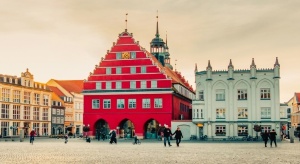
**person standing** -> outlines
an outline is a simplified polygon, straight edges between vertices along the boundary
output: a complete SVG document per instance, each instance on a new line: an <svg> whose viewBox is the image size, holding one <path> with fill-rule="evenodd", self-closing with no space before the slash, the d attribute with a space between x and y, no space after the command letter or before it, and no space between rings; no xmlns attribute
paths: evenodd
<svg viewBox="0 0 300 164"><path fill-rule="evenodd" d="M261 134L263 140L265 144L265 147L267 147L267 143L268 141L269 135L267 131L265 131L265 132Z"/></svg>
<svg viewBox="0 0 300 164"><path fill-rule="evenodd" d="M168 125L165 125L165 128L163 132L164 136L164 145L166 148L166 144L167 140L168 142L169 147L173 145L170 144L170 137L172 133L170 129L169 130Z"/></svg>
<svg viewBox="0 0 300 164"><path fill-rule="evenodd" d="M178 148L181 141L181 137L182 139L183 137L182 133L179 127L177 127L177 129L172 135L176 134L175 135L175 137L177 146Z"/></svg>
<svg viewBox="0 0 300 164"><path fill-rule="evenodd" d="M111 136L110 143L111 145L114 141L117 145L116 133L115 130L113 130L109 133Z"/></svg>
<svg viewBox="0 0 300 164"><path fill-rule="evenodd" d="M68 134L66 133L64 137L65 139L65 144L67 144L68 140Z"/></svg>
<svg viewBox="0 0 300 164"><path fill-rule="evenodd" d="M277 147L276 138L277 133L276 133L274 129L273 128L269 135L270 141L270 145L272 148L272 142L276 143L275 144L275 147Z"/></svg>

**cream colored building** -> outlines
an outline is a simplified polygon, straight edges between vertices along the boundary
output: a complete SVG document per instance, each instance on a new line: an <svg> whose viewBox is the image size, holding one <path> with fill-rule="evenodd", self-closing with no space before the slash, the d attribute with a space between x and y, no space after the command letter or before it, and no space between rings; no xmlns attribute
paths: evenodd
<svg viewBox="0 0 300 164"><path fill-rule="evenodd" d="M29 133L32 129L35 129L37 135L46 136L51 134L51 98L52 92L47 88L45 84L41 83L35 82L32 74L27 69L26 72L21 73L21 77L0 74L0 108L1 106L0 115L0 121L1 129L0 133L2 137L13 136L19 136L22 128L25 135Z"/></svg>
<svg viewBox="0 0 300 164"><path fill-rule="evenodd" d="M300 128L300 93L295 93L291 100L288 103L288 104L291 108L291 126L297 127L299 126Z"/></svg>
<svg viewBox="0 0 300 164"><path fill-rule="evenodd" d="M68 132L76 133L77 135L82 134L83 124L83 95L81 94L83 87L83 80L58 80L52 79L47 82L47 85L57 87L60 91L62 93L57 95L64 101L65 111L65 132L69 131L67 129L71 128L72 130Z"/></svg>

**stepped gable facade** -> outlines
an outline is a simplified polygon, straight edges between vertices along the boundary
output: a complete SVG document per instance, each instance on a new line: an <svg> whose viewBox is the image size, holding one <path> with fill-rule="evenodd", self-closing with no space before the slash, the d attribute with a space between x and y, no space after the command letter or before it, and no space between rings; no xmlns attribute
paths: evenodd
<svg viewBox="0 0 300 164"><path fill-rule="evenodd" d="M97 135L100 133L107 133L112 129L116 129L119 137L132 137L135 135L142 138L156 138L159 130L161 126L166 125L171 126L171 121L181 119L191 119L191 104L194 93L193 89L183 77L181 77L180 73L172 70L172 67L166 66L159 61L164 61L164 54L160 53L157 57L144 49L134 39L132 33L128 33L127 29L120 34L118 39L111 49L105 56L90 74L87 80L85 80L83 89L84 101L84 125L90 127L90 135Z"/></svg>

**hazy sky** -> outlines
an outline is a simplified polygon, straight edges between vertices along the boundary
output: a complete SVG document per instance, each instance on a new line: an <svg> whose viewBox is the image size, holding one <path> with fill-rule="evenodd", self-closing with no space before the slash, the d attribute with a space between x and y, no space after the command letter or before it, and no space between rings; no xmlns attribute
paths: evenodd
<svg viewBox="0 0 300 164"><path fill-rule="evenodd" d="M281 102L287 101L293 96L294 92L300 92L299 60L300 56L300 0L253 0L249 1L231 0L158 0L145 1L141 0L42 0L0 0L0 74L14 75L18 76L28 68L37 82L46 82L50 79L86 79L95 66L111 47L113 42L117 40L119 34L125 30L125 14L128 13L128 31L132 33L136 41L140 41L140 45L150 51L149 44L155 35L156 21L156 15L157 9L159 14L159 30L161 37L165 40L166 30L168 35L168 44L171 56L171 63L174 68L176 59L176 67L194 87L194 67L197 62L199 72L206 69L208 60L211 60L211 64L214 70L226 69L231 58L235 69L249 69L253 57L258 68L273 68L277 56L281 67Z"/></svg>

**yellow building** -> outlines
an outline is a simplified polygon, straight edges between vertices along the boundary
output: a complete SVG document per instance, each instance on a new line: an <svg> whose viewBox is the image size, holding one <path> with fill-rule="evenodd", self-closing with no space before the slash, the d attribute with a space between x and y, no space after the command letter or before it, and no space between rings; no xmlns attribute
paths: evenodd
<svg viewBox="0 0 300 164"><path fill-rule="evenodd" d="M81 94L83 87L83 80L58 80L52 79L47 82L47 85L55 87L60 91L60 93L56 92L60 98L64 101L65 111L65 132L68 132L74 134L74 133L77 135L82 134L83 124L83 95Z"/></svg>
<svg viewBox="0 0 300 164"><path fill-rule="evenodd" d="M293 98L289 101L289 106L293 107L292 108L291 113L291 125L295 127L296 127L300 126L300 93L295 93Z"/></svg>
<svg viewBox="0 0 300 164"><path fill-rule="evenodd" d="M46 86L46 84L35 82L32 74L27 69L26 72L21 73L21 77L0 74L0 108L1 106L0 115L0 122L1 128L0 135L3 137L12 136L16 136L20 135L21 129L24 129L24 135L28 134L33 128L38 136L46 136L51 134L51 113L50 109L51 105L51 92Z"/></svg>

